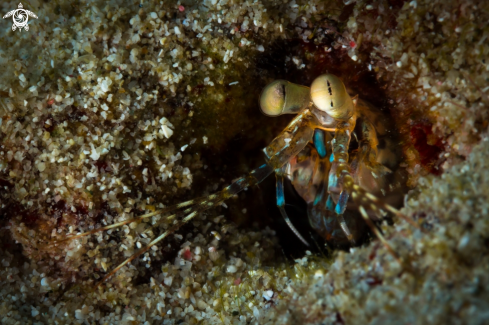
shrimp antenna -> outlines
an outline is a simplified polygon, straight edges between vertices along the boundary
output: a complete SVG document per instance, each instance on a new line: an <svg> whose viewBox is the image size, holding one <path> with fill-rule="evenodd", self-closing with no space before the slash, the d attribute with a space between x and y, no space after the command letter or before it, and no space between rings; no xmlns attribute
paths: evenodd
<svg viewBox="0 0 489 325"><path fill-rule="evenodd" d="M187 209L165 217L166 220L170 220L177 219L173 225L146 246L140 249L130 257L108 273L101 281L96 284L95 289L107 280L124 266L176 231L191 220L200 213L206 210L219 205L223 202L246 188L257 184L273 172L273 168L265 164L258 168L250 172L247 176L240 178L219 192L208 196L188 201L175 205L147 214L131 219L127 220L108 226L92 230L84 233L53 241L54 244L72 240L92 234L121 226L133 222L138 222L146 218L176 210L181 208L188 207Z"/></svg>
<svg viewBox="0 0 489 325"><path fill-rule="evenodd" d="M372 208L373 208L377 215L380 215L380 208L388 211L395 215L395 216L404 220L417 229L424 232L422 228L412 219L402 213L398 210L372 194L369 193L359 186L354 184L352 187L352 195L354 200L359 200L360 202L358 209L362 217L375 235L394 258L400 265L404 265L402 258L397 254L392 246L388 242L369 216L365 208L367 205Z"/></svg>
<svg viewBox="0 0 489 325"><path fill-rule="evenodd" d="M210 197L203 197L187 201L146 214L137 217L103 227L98 228L90 231L71 236L61 239L54 239L51 243L55 244L73 240L79 238L83 237L100 232L120 227L127 224L134 222L139 222L147 218L173 211L182 208L194 205L200 203ZM165 219L170 220L175 219L175 214L165 217Z"/></svg>

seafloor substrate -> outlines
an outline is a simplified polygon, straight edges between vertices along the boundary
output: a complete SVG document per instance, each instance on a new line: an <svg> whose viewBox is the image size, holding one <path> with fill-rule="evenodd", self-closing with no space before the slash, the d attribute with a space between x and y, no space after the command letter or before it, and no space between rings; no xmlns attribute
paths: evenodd
<svg viewBox="0 0 489 325"><path fill-rule="evenodd" d="M0 245L0 323L5 324L273 324L349 324L364 323L483 324L488 315L487 238L489 200L487 162L487 71L489 4L482 1L239 1L125 2L113 1L43 2L33 0L23 6L39 17L30 19L29 31L11 31L11 20L2 20L0 39ZM257 106L260 91L267 82L280 78L307 85L318 75L327 72L340 75L350 89L392 115L400 134L410 188L403 212L418 221L425 232L413 229L403 221L381 226L389 241L408 265L400 266L376 239L361 248L326 256L288 247L283 242L293 240L279 227L281 244L270 220L275 220L273 182L245 192L218 209L209 211L121 270L105 284L92 291L93 285L114 267L171 225L158 217L59 245L49 245L51 239L128 219L192 197L211 193L262 162L260 151L290 119L262 117ZM4 1L0 6L2 13L15 9L19 3ZM283 256L303 254L293 263Z"/></svg>

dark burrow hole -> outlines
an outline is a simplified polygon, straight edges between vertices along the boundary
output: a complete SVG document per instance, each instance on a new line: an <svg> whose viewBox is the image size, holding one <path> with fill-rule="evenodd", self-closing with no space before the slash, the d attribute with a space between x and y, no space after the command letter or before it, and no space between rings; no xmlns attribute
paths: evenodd
<svg viewBox="0 0 489 325"><path fill-rule="evenodd" d="M295 83L309 86L316 77L325 73L331 73L341 78L349 90L388 114L388 99L373 72L369 71L367 64L352 61L343 48L328 53L323 50L331 45L332 39L324 39L323 43L315 45L299 39L286 39L276 41L268 46L266 51L256 56L253 67L247 71L253 75L247 79L253 81L243 85L249 98L242 98L246 103L246 116L236 116L237 119L245 119L249 124L232 137L223 141L221 146L205 146L200 150L202 154L201 159L208 168L195 173L191 192L200 197L203 189L209 189L209 184L218 184L220 189L264 163L263 148L277 136L292 119L294 115L271 117L264 116L259 109L259 97L262 89L270 82L277 79L283 79ZM283 219L276 205L275 176L271 175L259 185L239 194L239 199L232 199L226 202L228 208L218 212L210 212L210 215L224 214L227 220L236 224L241 228L261 229L267 226L276 231L284 255L289 258L303 257L307 249L315 253L327 253L324 240L313 230L309 224L305 202L298 196L290 183L286 185L286 210L294 225L312 246L307 247L294 235ZM301 58L306 67L298 69L291 57ZM227 127L218 122L211 128L218 129ZM328 247L339 248L333 243L329 243ZM371 238L367 232L363 239ZM248 210L243 214L242 209ZM222 131L223 138L226 131ZM352 146L356 145L354 140Z"/></svg>

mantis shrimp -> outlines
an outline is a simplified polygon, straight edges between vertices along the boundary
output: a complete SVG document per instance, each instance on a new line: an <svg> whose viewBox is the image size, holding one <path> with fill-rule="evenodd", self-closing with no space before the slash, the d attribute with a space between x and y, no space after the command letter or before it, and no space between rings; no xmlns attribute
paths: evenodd
<svg viewBox="0 0 489 325"><path fill-rule="evenodd" d="M276 202L281 214L295 235L308 246L306 241L292 224L285 210L284 179L288 178L299 195L306 201L308 217L311 225L326 241L341 241L354 245L362 232L358 220L363 219L392 255L401 262L396 253L375 225L371 219L380 218L387 212L404 219L418 229L417 223L403 214L387 202L390 183L387 178L399 160L395 145L388 138L390 131L388 121L382 113L363 100L349 95L343 82L335 75L325 74L315 78L310 88L281 80L276 80L265 87L260 98L260 105L263 113L269 116L276 116L284 114L297 114L291 123L264 149L266 163L213 195L187 201L127 220L62 239L55 243L67 241L125 225L158 215L174 213L164 218L174 222L167 230L107 274L99 283L103 283L124 266L163 240L203 211L219 205L246 188L258 184L275 171L276 177ZM359 147L352 150L352 135Z"/></svg>

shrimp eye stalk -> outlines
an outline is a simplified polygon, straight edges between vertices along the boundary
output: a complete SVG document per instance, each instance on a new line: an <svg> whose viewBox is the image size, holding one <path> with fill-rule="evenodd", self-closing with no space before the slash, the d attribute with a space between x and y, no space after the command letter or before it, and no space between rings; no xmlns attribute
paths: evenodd
<svg viewBox="0 0 489 325"><path fill-rule="evenodd" d="M320 110L326 113L332 117L339 120L347 120L354 114L354 103L353 101L347 92L343 82L336 76L329 74L325 74L316 78L311 85L311 99L314 105Z"/></svg>
<svg viewBox="0 0 489 325"><path fill-rule="evenodd" d="M278 116L284 114L296 114L306 107L310 104L310 88L292 83L285 80L276 80L267 85L262 92L260 99L260 106L263 113L269 116Z"/></svg>

